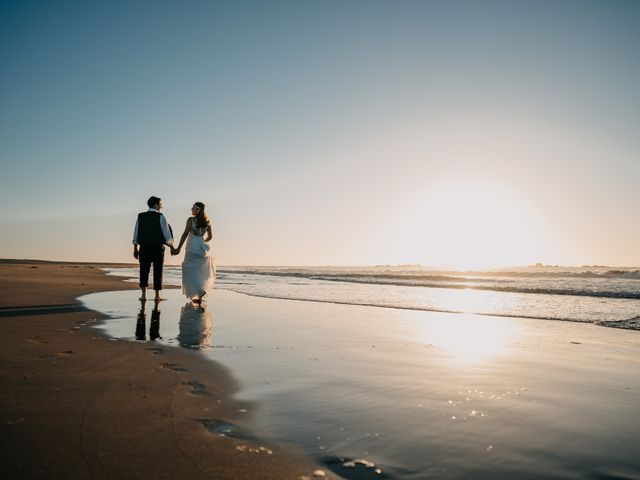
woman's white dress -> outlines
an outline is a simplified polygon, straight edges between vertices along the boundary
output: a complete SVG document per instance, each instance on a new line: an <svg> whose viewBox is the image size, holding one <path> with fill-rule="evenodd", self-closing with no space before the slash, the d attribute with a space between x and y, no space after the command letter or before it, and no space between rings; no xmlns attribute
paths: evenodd
<svg viewBox="0 0 640 480"><path fill-rule="evenodd" d="M193 349L199 349L211 346L212 326L212 318L208 309L206 309L199 305L195 305L189 300L181 309L179 324L178 343L183 347Z"/></svg>
<svg viewBox="0 0 640 480"><path fill-rule="evenodd" d="M196 228L196 219L192 218L190 231L187 237L184 260L182 264L182 291L190 299L197 297L212 290L215 284L215 276L216 272L215 267L214 257L211 252L210 244L204 241L204 235L207 228Z"/></svg>

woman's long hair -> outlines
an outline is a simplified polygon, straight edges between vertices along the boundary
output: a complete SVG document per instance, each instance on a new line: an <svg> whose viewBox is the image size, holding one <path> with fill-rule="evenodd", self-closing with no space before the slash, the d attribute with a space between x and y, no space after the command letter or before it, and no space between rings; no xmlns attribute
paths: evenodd
<svg viewBox="0 0 640 480"><path fill-rule="evenodd" d="M204 229L209 225L209 219L205 212L205 205L201 202L195 202L194 205L199 208L198 212L195 217L196 219L196 227Z"/></svg>

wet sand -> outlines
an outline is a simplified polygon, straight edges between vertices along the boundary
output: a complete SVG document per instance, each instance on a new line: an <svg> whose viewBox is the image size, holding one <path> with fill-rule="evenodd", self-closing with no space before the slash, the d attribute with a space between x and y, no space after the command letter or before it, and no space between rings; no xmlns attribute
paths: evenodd
<svg viewBox="0 0 640 480"><path fill-rule="evenodd" d="M104 265L15 262L4 260L0 263L0 433L3 454L0 470L1 478L205 478L228 479L312 478L315 466L300 454L249 437L224 435L249 408L248 404L229 399L237 387L226 369L191 352L147 343L113 341L87 326L103 317L95 312L78 309L77 296L97 291L136 289L135 285L106 275L98 269Z"/></svg>
<svg viewBox="0 0 640 480"><path fill-rule="evenodd" d="M492 479L546 480L567 479L637 479L640 469L637 448L640 396L640 333L583 323L428 312L253 297L217 288L203 313L189 307L178 291L170 291L156 312L161 344L192 349L228 367L242 386L236 397L254 404L247 408L251 419L240 418L240 425L263 437L302 448L315 461L344 478L355 480ZM151 315L123 291L87 295L80 299L92 308L115 316L97 326L122 341L131 341L149 328ZM358 459L368 463L354 465Z"/></svg>

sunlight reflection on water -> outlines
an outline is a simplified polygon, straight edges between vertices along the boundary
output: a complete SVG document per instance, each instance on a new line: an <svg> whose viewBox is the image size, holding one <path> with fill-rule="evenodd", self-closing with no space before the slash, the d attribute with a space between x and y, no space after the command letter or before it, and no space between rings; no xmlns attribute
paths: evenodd
<svg viewBox="0 0 640 480"><path fill-rule="evenodd" d="M386 478L419 479L435 475L445 479L480 478L587 478L599 462L639 467L633 446L639 424L630 420L637 408L638 366L636 333L571 323L426 312L256 298L222 290L213 291L206 311L187 305L179 290L166 290L167 301L153 309L153 342L199 350L207 357L227 366L243 387L237 397L257 403L248 426L254 433L298 446L329 468L340 468L339 458L363 459L380 467ZM89 307L115 316L98 326L113 337L135 340L140 326L140 306L134 291L98 293L81 298ZM563 457L555 462L548 459L553 451L563 451ZM616 448L607 448L602 439L615 439ZM568 453L564 448L569 442L577 447ZM577 463L584 469L574 475ZM608 368L619 369L614 376Z"/></svg>
<svg viewBox="0 0 640 480"><path fill-rule="evenodd" d="M479 318L475 315L461 314L445 321L424 322L417 325L420 335L424 342L445 350L452 360L464 362L481 362L490 358L507 355L512 347L513 338L517 335L518 325L506 318L487 317Z"/></svg>

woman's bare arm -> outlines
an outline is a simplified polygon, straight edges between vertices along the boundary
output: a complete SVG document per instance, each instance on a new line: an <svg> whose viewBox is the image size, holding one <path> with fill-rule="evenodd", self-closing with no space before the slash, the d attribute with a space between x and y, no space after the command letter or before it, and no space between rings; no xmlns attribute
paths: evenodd
<svg viewBox="0 0 640 480"><path fill-rule="evenodd" d="M185 228L180 240L179 244L176 250L179 252L185 241L187 237L190 230L190 222L191 218L188 218L186 222Z"/></svg>

